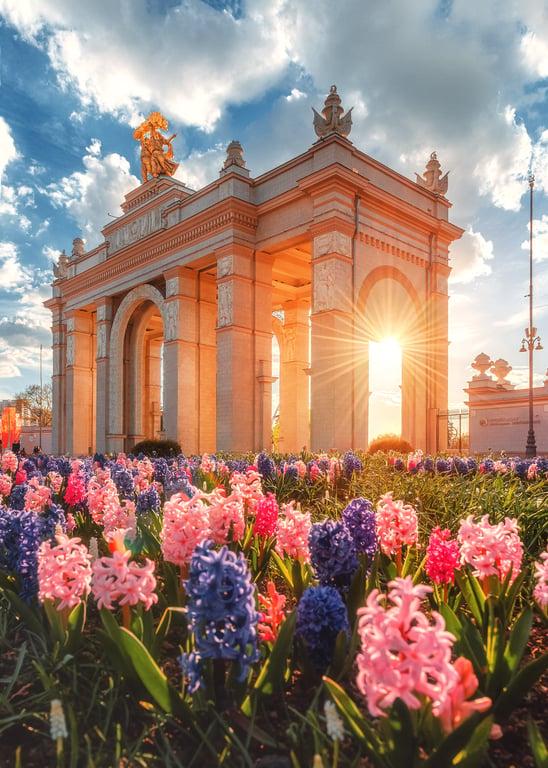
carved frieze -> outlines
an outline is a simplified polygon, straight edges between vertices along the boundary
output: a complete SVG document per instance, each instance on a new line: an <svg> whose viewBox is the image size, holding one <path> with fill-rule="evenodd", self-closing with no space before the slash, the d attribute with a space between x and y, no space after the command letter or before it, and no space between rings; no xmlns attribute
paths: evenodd
<svg viewBox="0 0 548 768"><path fill-rule="evenodd" d="M66 350L66 366L74 366L74 336L71 332L67 337Z"/></svg>
<svg viewBox="0 0 548 768"><path fill-rule="evenodd" d="M171 341L178 338L179 305L178 299L165 303L165 320L166 324L165 331L165 341Z"/></svg>
<svg viewBox="0 0 548 768"><path fill-rule="evenodd" d="M226 255L218 259L217 264L217 277L220 278L232 274L233 270L233 255Z"/></svg>
<svg viewBox="0 0 548 768"><path fill-rule="evenodd" d="M339 231L331 231L314 237L314 258L316 258L333 253L336 253L345 256L350 257L351 253L351 237Z"/></svg>
<svg viewBox="0 0 548 768"><path fill-rule="evenodd" d="M224 327L233 324L233 287L231 282L218 284L218 327Z"/></svg>
<svg viewBox="0 0 548 768"><path fill-rule="evenodd" d="M98 325L97 332L97 358L103 358L107 357L107 326L103 323Z"/></svg>
<svg viewBox="0 0 548 768"><path fill-rule="evenodd" d="M111 254L135 242L148 236L162 227L162 213L164 206L159 206L134 219L113 232L109 236L110 245L109 252Z"/></svg>
<svg viewBox="0 0 548 768"><path fill-rule="evenodd" d="M342 311L350 311L352 303L351 290L351 267L349 263L337 259L333 259L314 264L313 295L314 300L313 311L317 312L336 309Z"/></svg>

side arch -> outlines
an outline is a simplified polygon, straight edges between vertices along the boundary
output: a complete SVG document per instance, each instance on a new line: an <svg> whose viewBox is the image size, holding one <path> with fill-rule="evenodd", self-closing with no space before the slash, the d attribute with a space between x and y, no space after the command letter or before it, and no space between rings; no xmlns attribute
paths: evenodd
<svg viewBox="0 0 548 768"><path fill-rule="evenodd" d="M143 284L131 290L123 299L118 308L111 329L109 362L110 360L109 417L109 434L113 436L120 436L123 431L123 425L124 361L124 341L127 327L132 315L139 305L146 301L152 302L160 312L164 328L164 332L169 326L169 319L164 298L160 291L150 284Z"/></svg>

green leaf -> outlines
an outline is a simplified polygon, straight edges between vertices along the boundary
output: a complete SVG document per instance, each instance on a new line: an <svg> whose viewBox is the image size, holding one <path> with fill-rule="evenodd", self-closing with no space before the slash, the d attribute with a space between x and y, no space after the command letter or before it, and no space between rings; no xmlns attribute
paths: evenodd
<svg viewBox="0 0 548 768"><path fill-rule="evenodd" d="M72 652L77 649L81 641L86 619L86 602L81 602L73 608L70 613L67 620L67 639L65 645L65 651Z"/></svg>
<svg viewBox="0 0 548 768"><path fill-rule="evenodd" d="M393 745L390 754L390 758L394 766L413 765L417 750L417 741L410 712L408 708L401 699L397 699L394 704L390 716L391 741Z"/></svg>
<svg viewBox="0 0 548 768"><path fill-rule="evenodd" d="M486 717L483 713L474 713L471 717L467 718L462 724L444 738L444 739L435 751L424 764L424 768L448 768L451 766L460 766L466 754L465 750L472 741L475 732ZM459 761L455 760L458 756Z"/></svg>
<svg viewBox="0 0 548 768"><path fill-rule="evenodd" d="M292 577L284 561L274 549L272 552L272 556L276 565L284 579L293 592L293 582Z"/></svg>
<svg viewBox="0 0 548 768"><path fill-rule="evenodd" d="M140 640L126 628L120 628L120 641L123 648L132 661L134 668L145 688L159 706L168 714L173 713L173 705L169 682L164 674Z"/></svg>
<svg viewBox="0 0 548 768"><path fill-rule="evenodd" d="M29 629L40 637L44 637L44 626L40 620L38 612L33 608L27 604L14 592L8 588L4 588L3 591L10 603L14 611L25 623Z"/></svg>
<svg viewBox="0 0 548 768"><path fill-rule="evenodd" d="M512 672L517 669L525 651L533 622L533 609L528 607L519 616L513 626L507 646L504 655L510 671Z"/></svg>
<svg viewBox="0 0 548 768"><path fill-rule="evenodd" d="M44 600L43 607L50 626L52 635L61 645L65 645L66 634L60 616L51 600Z"/></svg>
<svg viewBox="0 0 548 768"><path fill-rule="evenodd" d="M366 555L361 555L359 566L353 577L348 593L346 602L351 629L357 621L357 611L364 605L367 583L368 559Z"/></svg>
<svg viewBox="0 0 548 768"><path fill-rule="evenodd" d="M251 716L252 710L252 695L270 695L283 687L284 674L287 661L291 651L296 621L296 611L288 615L280 628L277 638L269 655L263 665L257 678L252 692L245 700L241 708L243 713L247 716Z"/></svg>
<svg viewBox="0 0 548 768"><path fill-rule="evenodd" d="M548 750L538 727L530 716L528 719L527 727L530 745L535 762L536 768L548 768Z"/></svg>
<svg viewBox="0 0 548 768"><path fill-rule="evenodd" d="M545 653L527 664L515 675L509 685L503 691L495 703L494 712L497 718L503 718L509 715L519 702L528 692L545 671L548 667L548 653Z"/></svg>
<svg viewBox="0 0 548 768"><path fill-rule="evenodd" d="M456 571L455 576L456 581L466 601L471 612L479 627L482 626L483 611L485 602L485 597L477 580L471 573L467 573L460 571Z"/></svg>

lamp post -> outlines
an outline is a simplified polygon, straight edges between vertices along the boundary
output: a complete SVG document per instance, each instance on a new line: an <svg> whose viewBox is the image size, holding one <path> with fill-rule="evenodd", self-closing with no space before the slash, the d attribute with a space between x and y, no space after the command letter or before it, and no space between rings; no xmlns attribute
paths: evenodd
<svg viewBox="0 0 548 768"><path fill-rule="evenodd" d="M532 458L536 456L536 441L534 429L533 386L534 360L533 361L534 351L539 351L543 349L540 338L537 334L537 330L533 325L533 199L534 177L531 173L529 177L530 199L530 233L529 256L529 325L525 330L525 335L521 343L520 352L528 352L529 374L529 426L527 438L525 454L526 458Z"/></svg>

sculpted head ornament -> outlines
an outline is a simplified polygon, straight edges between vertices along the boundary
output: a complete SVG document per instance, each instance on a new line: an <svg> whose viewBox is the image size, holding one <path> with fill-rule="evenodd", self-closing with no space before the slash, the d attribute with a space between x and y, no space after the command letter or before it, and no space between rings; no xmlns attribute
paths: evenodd
<svg viewBox="0 0 548 768"><path fill-rule="evenodd" d="M337 134L344 137L348 136L351 130L352 124L352 107L347 113L343 115L344 110L341 105L341 100L338 94L336 85L332 85L329 93L325 101L321 115L313 108L314 118L314 128L317 135L321 139L333 134Z"/></svg>
<svg viewBox="0 0 548 768"><path fill-rule="evenodd" d="M423 175L416 174L416 183L425 188L435 193L443 196L447 193L448 187L448 178L449 172L442 176L440 163L437 157L437 152L432 152L428 161Z"/></svg>

